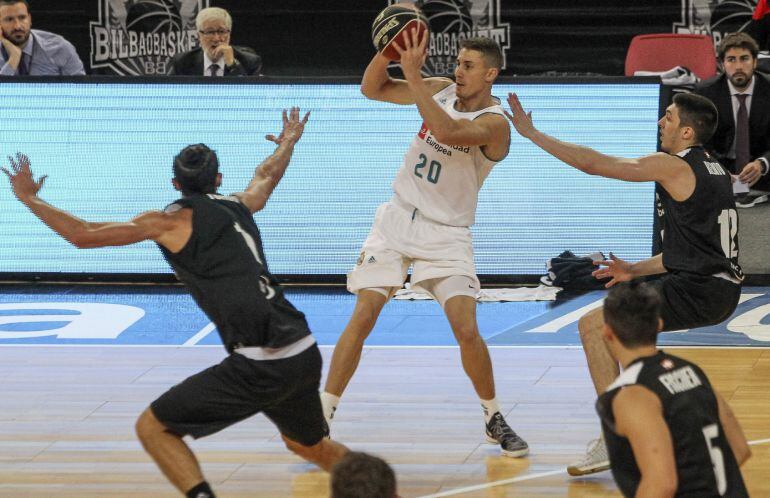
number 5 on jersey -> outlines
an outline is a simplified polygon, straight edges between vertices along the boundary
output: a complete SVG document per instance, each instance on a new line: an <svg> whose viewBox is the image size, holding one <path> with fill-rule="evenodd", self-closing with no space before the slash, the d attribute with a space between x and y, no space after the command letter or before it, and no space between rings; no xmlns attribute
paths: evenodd
<svg viewBox="0 0 770 498"><path fill-rule="evenodd" d="M723 454L721 449L717 445L711 444L719 437L719 428L717 424L712 424L702 428L712 462L719 495L723 496L727 490L727 484Z"/></svg>
<svg viewBox="0 0 770 498"><path fill-rule="evenodd" d="M427 173L427 180L435 185L438 182L441 170L441 165L438 161L432 160L429 165ZM421 178L425 178L424 171L420 171L425 168L427 163L428 157L424 154L420 154L418 158L422 161L415 165L414 169L414 173L417 177Z"/></svg>

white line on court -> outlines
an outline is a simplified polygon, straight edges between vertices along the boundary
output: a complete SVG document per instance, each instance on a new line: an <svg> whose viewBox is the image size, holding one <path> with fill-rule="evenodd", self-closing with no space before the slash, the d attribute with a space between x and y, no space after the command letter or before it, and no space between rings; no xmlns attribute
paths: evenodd
<svg viewBox="0 0 770 498"><path fill-rule="evenodd" d="M207 325L192 337L182 344L183 347L188 346L193 346L197 344L201 340L217 327L212 323L210 323Z"/></svg>
<svg viewBox="0 0 770 498"><path fill-rule="evenodd" d="M470 486L423 496L418 498L437 498L457 495L504 485L527 481L560 474L567 475L565 468L551 471L517 477ZM749 445L760 445L770 443L770 438L758 440L748 442Z"/></svg>
<svg viewBox="0 0 770 498"><path fill-rule="evenodd" d="M566 469L561 469L546 472L511 478L503 480L490 482L478 485L465 487L420 497L421 498L435 498L456 495L485 489L493 487L541 478L559 474L566 474Z"/></svg>

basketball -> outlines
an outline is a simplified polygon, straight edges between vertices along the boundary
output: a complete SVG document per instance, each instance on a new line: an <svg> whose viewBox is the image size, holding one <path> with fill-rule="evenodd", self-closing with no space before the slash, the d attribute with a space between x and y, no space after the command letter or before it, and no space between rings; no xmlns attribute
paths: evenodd
<svg viewBox="0 0 770 498"><path fill-rule="evenodd" d="M386 8L377 15L372 25L372 41L377 51L392 61L399 61L400 57L393 45L394 40L403 48L405 45L403 40L406 35L411 36L411 30L415 28L419 31L417 36L422 37L424 32L428 31L428 21L421 11L411 5L397 4Z"/></svg>

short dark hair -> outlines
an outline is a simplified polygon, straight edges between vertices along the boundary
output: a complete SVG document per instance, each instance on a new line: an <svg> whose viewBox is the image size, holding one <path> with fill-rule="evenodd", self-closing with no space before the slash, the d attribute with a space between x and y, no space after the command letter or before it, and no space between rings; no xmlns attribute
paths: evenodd
<svg viewBox="0 0 770 498"><path fill-rule="evenodd" d="M349 452L333 466L331 473L331 498L394 498L396 494L396 479L392 468L381 458L361 452Z"/></svg>
<svg viewBox="0 0 770 498"><path fill-rule="evenodd" d="M461 41L460 46L461 49L475 50L481 53L488 67L493 67L499 70L502 68L503 58L499 44L490 38L482 37L471 37Z"/></svg>
<svg viewBox="0 0 770 498"><path fill-rule="evenodd" d="M603 313L605 322L612 330L623 346L631 348L656 344L659 326L661 302L658 292L648 284L637 281L617 284L609 292L604 302Z"/></svg>
<svg viewBox="0 0 770 498"><path fill-rule="evenodd" d="M680 122L680 126L687 126L692 127L695 133L697 143L703 144L709 141L713 135L716 129L718 121L718 112L716 107L712 101L707 98L700 95L688 93L679 93L674 96L673 102L678 110Z"/></svg>
<svg viewBox="0 0 770 498"><path fill-rule="evenodd" d="M744 32L735 32L725 36L720 43L718 51L718 59L723 62L727 51L734 48L742 48L749 51L754 59L758 58L759 47L756 41L748 34Z"/></svg>
<svg viewBox="0 0 770 498"><path fill-rule="evenodd" d="M188 195L198 193L207 194L216 192L216 179L218 172L219 164L216 152L204 144L187 145L175 158L173 167L174 177L181 187L183 194Z"/></svg>
<svg viewBox="0 0 770 498"><path fill-rule="evenodd" d="M28 0L0 0L0 7L5 6L16 5L14 4L23 3L27 8L28 11L29 9L29 5L27 1Z"/></svg>

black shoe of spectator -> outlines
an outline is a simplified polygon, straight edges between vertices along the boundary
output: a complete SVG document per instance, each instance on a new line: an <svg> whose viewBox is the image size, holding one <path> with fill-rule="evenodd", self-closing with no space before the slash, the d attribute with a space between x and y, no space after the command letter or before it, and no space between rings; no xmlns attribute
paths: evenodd
<svg viewBox="0 0 770 498"><path fill-rule="evenodd" d="M736 197L736 207L741 208L749 208L753 207L758 204L768 202L768 194L747 194L741 194Z"/></svg>

